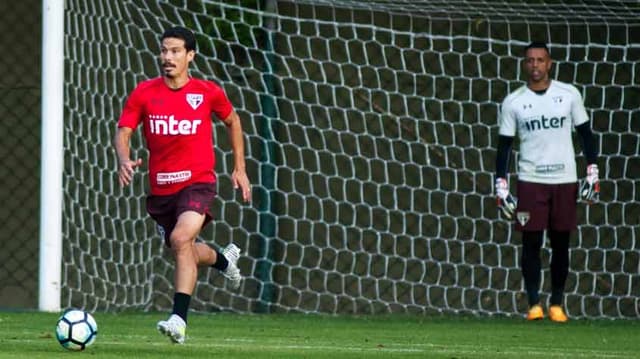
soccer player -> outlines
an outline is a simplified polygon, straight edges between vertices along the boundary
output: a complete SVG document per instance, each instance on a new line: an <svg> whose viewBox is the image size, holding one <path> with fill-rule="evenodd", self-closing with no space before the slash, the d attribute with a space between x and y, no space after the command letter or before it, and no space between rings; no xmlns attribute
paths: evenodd
<svg viewBox="0 0 640 359"><path fill-rule="evenodd" d="M221 252L195 240L202 228L212 220L210 209L216 195L215 159L213 150L212 113L227 126L234 157L234 168L231 178L233 186L240 189L245 203L251 199L250 185L245 167L243 132L240 119L221 87L213 82L190 77L188 68L196 53L196 42L194 34L186 28L175 27L167 30L161 35L160 54L162 76L142 82L130 93L120 117L114 143L118 158L119 168L118 174L120 185L125 186L132 182L135 169L143 164L141 159L131 159L130 154L130 138L137 127L141 124L149 153L149 170L150 192L146 204L147 212L156 222L166 245L170 249L175 260L173 311L168 320L158 322L157 329L176 343L183 343L185 339L188 307L197 281L197 270L199 266L217 268L228 280L231 288L238 289L242 277L237 266L240 250L235 244L229 244Z"/></svg>
<svg viewBox="0 0 640 359"><path fill-rule="evenodd" d="M539 296L541 273L540 251L546 229L552 251L550 267L551 277L551 294L548 314L551 321L564 322L568 320L563 308L564 288L569 266L569 241L571 232L577 228L576 202L578 189L575 156L572 140L572 128L579 134L587 163L586 176L580 195L589 202L597 200L599 193L599 175L597 163L597 149L594 143L589 120L580 94L574 86L550 79L549 74L552 64L549 50L545 43L533 42L525 48L524 70L528 77L527 85L519 88L507 96L502 104L499 122L499 135L497 151L495 188L499 207L507 219L516 218L515 230L522 232L522 249L521 268L529 305L527 320L538 320L544 318L544 312ZM517 187L518 201L510 195L507 178L508 165L513 139L517 135L519 139L518 178Z"/></svg>

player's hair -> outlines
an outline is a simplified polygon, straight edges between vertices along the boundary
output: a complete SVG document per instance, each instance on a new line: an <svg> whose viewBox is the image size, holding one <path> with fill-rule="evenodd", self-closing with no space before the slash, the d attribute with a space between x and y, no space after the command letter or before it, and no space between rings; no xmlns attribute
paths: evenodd
<svg viewBox="0 0 640 359"><path fill-rule="evenodd" d="M185 47L187 51L196 51L196 41L195 36L192 31L184 27L177 26L168 29L162 34L161 38L161 42L166 38L174 38L183 39Z"/></svg>
<svg viewBox="0 0 640 359"><path fill-rule="evenodd" d="M524 52L525 57L527 52L530 49L535 48L542 49L546 50L547 53L550 57L550 51L546 44L546 43L538 41L534 41L525 47Z"/></svg>

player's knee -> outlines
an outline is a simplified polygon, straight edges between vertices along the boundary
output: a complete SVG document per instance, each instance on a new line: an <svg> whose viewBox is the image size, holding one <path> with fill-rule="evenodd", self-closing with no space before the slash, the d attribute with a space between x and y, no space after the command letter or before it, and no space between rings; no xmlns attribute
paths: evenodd
<svg viewBox="0 0 640 359"><path fill-rule="evenodd" d="M192 238L182 233L174 231L171 235L170 238L171 249L176 252L179 252L184 250L192 244Z"/></svg>

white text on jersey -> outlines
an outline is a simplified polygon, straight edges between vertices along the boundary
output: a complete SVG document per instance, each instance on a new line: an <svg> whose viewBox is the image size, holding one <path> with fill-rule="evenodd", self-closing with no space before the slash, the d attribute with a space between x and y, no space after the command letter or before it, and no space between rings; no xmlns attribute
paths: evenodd
<svg viewBox="0 0 640 359"><path fill-rule="evenodd" d="M149 115L149 126L151 134L164 135L188 135L195 134L198 127L202 122L200 119L192 120L182 119L184 120L176 120L174 116L161 116Z"/></svg>
<svg viewBox="0 0 640 359"><path fill-rule="evenodd" d="M192 172L188 170L183 171L163 173L157 173L156 178L157 184L162 185L183 182L187 181L192 177Z"/></svg>

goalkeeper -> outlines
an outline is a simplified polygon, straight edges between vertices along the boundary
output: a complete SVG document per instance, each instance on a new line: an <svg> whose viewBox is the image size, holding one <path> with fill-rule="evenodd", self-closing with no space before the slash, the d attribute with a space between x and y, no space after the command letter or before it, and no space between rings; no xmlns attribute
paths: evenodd
<svg viewBox="0 0 640 359"><path fill-rule="evenodd" d="M543 236L546 229L552 251L550 267L551 279L551 292L548 314L553 322L566 322L568 318L563 309L564 288L569 268L569 241L571 232L577 228L576 198L579 189L581 197L590 203L597 200L599 195L599 171L596 163L597 150L590 127L589 118L584 107L580 93L574 86L550 79L549 74L553 63L545 43L533 42L526 47L523 68L528 77L527 84L508 95L502 103L499 121L499 135L497 151L495 188L499 208L507 219L515 218L515 230L522 232L522 250L521 267L529 306L527 320L538 320L544 318L544 311L539 295L541 276L540 250L543 243ZM517 134L519 141L517 200L509 193L507 177L508 164L513 140ZM582 187L578 189L575 156L572 138L573 127L581 138L583 150L587 160L586 177Z"/></svg>

